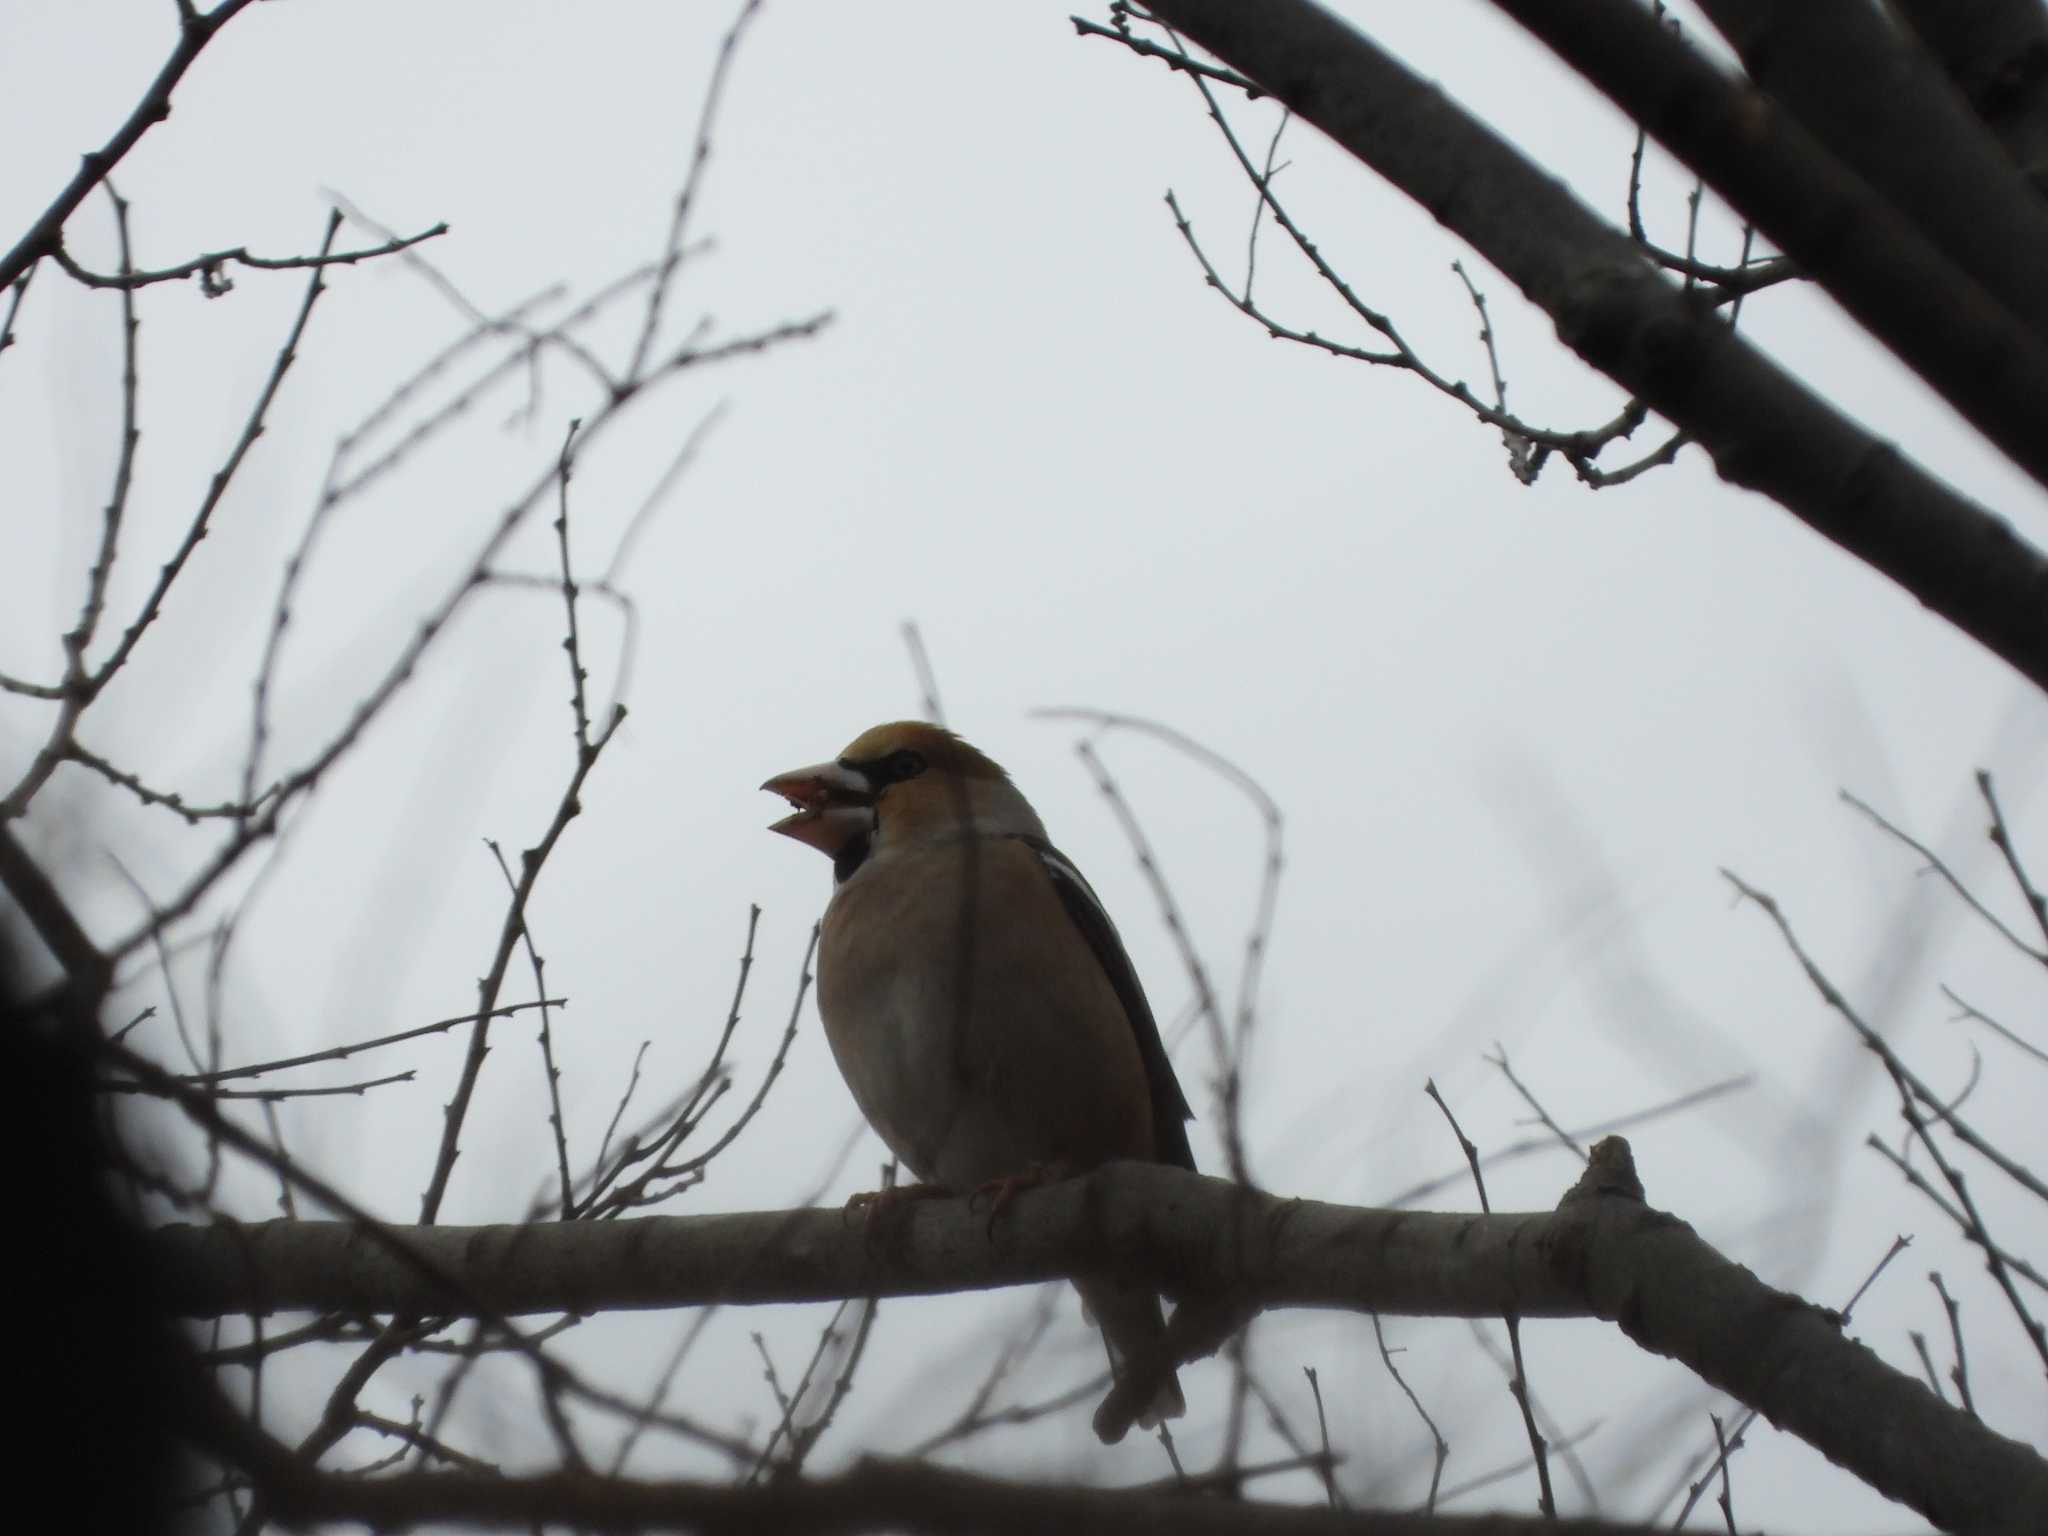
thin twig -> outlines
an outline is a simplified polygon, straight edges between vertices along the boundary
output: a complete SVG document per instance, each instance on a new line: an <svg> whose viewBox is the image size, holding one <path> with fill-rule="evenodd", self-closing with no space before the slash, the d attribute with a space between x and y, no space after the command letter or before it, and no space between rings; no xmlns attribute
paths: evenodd
<svg viewBox="0 0 2048 1536"><path fill-rule="evenodd" d="M881 1303L876 1297L854 1299L847 1304L857 1308L859 1316L851 1342L838 1354L839 1362L832 1372L832 1386L824 1404L808 1422L792 1430L790 1455L784 1460L787 1472L799 1473L813 1448L834 1420L841 1405L852 1390L854 1379L867 1348ZM844 1336L829 1326L821 1335L814 1360L821 1360L829 1353L835 1353ZM835 1323L843 1313L843 1307L835 1316Z"/></svg>
<svg viewBox="0 0 2048 1536"><path fill-rule="evenodd" d="M15 329L19 312L36 269L32 265L10 284L8 290L8 303L4 316L0 316L0 353L15 343Z"/></svg>
<svg viewBox="0 0 2048 1536"><path fill-rule="evenodd" d="M1393 1352L1386 1342L1379 1313L1375 1312L1371 1316L1376 1341L1382 1361L1425 1425L1433 1441L1434 1460L1428 1493L1423 1506L1425 1515L1435 1515L1442 1477L1451 1448L1434 1420L1400 1372L1393 1359Z"/></svg>
<svg viewBox="0 0 2048 1536"><path fill-rule="evenodd" d="M1950 1374L1950 1379L1956 1388L1961 1406L1974 1417L1977 1413L1970 1387L1963 1334L1960 1324L1960 1306L1947 1289L1940 1274L1930 1271L1929 1280L1941 1299L1950 1329L1955 1362Z"/></svg>
<svg viewBox="0 0 2048 1536"><path fill-rule="evenodd" d="M341 1084L288 1088L242 1089L209 1088L207 1096L219 1100L247 1100L269 1105L293 1099L339 1096L360 1096L371 1089L416 1080L416 1070L408 1069L387 1076ZM94 1085L100 1091L166 1097L151 1085L134 1081L103 1078Z"/></svg>
<svg viewBox="0 0 2048 1536"><path fill-rule="evenodd" d="M479 1004L462 1070L445 1112L440 1145L421 1202L419 1222L432 1225L438 1215L457 1156L461 1133L488 1050L489 1026L514 948L524 930L526 909L546 862L571 820L580 813L583 788L600 755L626 717L621 705L579 758L546 829L536 844L522 851L519 871L487 972L478 982Z"/></svg>
<svg viewBox="0 0 2048 1536"><path fill-rule="evenodd" d="M590 323L652 277L651 268L635 268L599 287L552 325L541 329L525 323L530 312L559 295L559 284L496 315L485 314L398 385L351 428L338 436L317 520L334 505L349 500L403 465L409 457L507 380L524 374L529 385L526 401L513 416L514 422L532 419L539 409L539 361L543 351L566 349L576 329ZM345 476L340 472L344 462L352 462L366 441L457 359L490 339L511 337L519 344L437 406L422 415L379 454ZM303 535L297 557L301 562L318 528L310 525Z"/></svg>
<svg viewBox="0 0 2048 1536"><path fill-rule="evenodd" d="M1993 820L1988 836L2004 858L2013 878L2044 936L2048 939L2048 898L2030 879L2019 857L1996 795L1991 774L1979 769L1975 780ZM2044 963L2048 965L2048 950L2028 950Z"/></svg>
<svg viewBox="0 0 2048 1536"><path fill-rule="evenodd" d="M492 1463L466 1454L427 1433L416 1417L411 1422L399 1422L358 1408L353 1415L354 1426L400 1441L398 1449L389 1456L355 1469L358 1475L373 1472L398 1463L410 1452L417 1451L427 1458L472 1471L495 1475L503 1470ZM416 1416L422 1399L414 1398L414 1407Z"/></svg>
<svg viewBox="0 0 2048 1536"><path fill-rule="evenodd" d="M749 904L745 938L727 1018L706 1067L699 1075L697 1087L686 1097L684 1114L688 1114L708 1085L724 1078L723 1060L740 1020L740 1014L754 962L754 945L762 912L758 905ZM629 1080L599 1147L594 1165L600 1170L604 1168L611 1143L640 1079L641 1065L648 1046L643 1042L636 1056ZM605 1189L606 1179L601 1174L593 1176L592 1200ZM627 1165L622 1159L619 1169Z"/></svg>
<svg viewBox="0 0 2048 1536"><path fill-rule="evenodd" d="M1223 1139L1235 1178L1250 1183L1250 1172L1239 1129L1239 1100L1252 1046L1265 959L1269 951L1284 860L1284 820L1278 804L1257 779L1225 757L1173 727L1143 717L1107 711L1064 707L1035 710L1035 717L1085 721L1104 734L1121 729L1148 736L1215 773L1247 799L1260 817L1264 843L1259 890L1243 944L1243 958L1230 1030L1226 1036L1222 1015L1206 972L1194 950L1191 937L1133 813L1087 741L1077 744L1076 751L1095 770L1096 780L1131 839L1193 982L1202 1018L1207 1019L1222 1078L1220 1089L1224 1105Z"/></svg>
<svg viewBox="0 0 2048 1536"><path fill-rule="evenodd" d="M1324 1485L1327 1501L1331 1508L1341 1508L1342 1503L1334 1476L1334 1459L1331 1448L1327 1418L1317 1373L1313 1367L1304 1366L1303 1370L1310 1386L1316 1410L1320 1444L1320 1474Z"/></svg>
<svg viewBox="0 0 2048 1536"><path fill-rule="evenodd" d="M110 275L90 271L72 259L60 244L50 255L68 275L87 287L129 290L197 275L207 297L222 297L235 286L223 269L232 263L256 270L298 270L318 266L351 265L388 256L448 233L445 221L414 235L395 237L376 246L338 252L282 257L257 257L244 246L209 252L167 268L137 271L124 264L120 272Z"/></svg>
<svg viewBox="0 0 2048 1536"><path fill-rule="evenodd" d="M369 726L413 676L426 654L475 591L485 584L498 553L552 486L555 468L553 462L499 517L471 564L442 599L419 620L383 674L324 745L280 781L261 812L194 872L178 895L162 904L166 923L184 917L255 845L276 835L285 812L318 784L335 764L355 746ZM669 359L662 376L816 335L831 319L830 311L803 320L781 324L714 346L686 350ZM626 404L646 394L644 385L622 393L586 422L581 437L587 447L600 431L622 418ZM133 932L113 945L112 956L117 960L141 944L147 935Z"/></svg>
<svg viewBox="0 0 2048 1536"><path fill-rule="evenodd" d="M1068 18L1080 36L1099 36L1119 42L1136 55L1161 60L1171 71L1200 75L1242 92L1247 101L1261 100L1267 94L1252 80L1234 71L1195 58L1182 50L1169 49L1122 30L1104 26L1087 18L1075 15Z"/></svg>
<svg viewBox="0 0 2048 1536"><path fill-rule="evenodd" d="M414 271L471 322L526 341L528 357L542 350L558 352L582 369L606 397L614 397L622 386L599 357L559 326L538 332L512 319L493 320L464 294L458 285L414 247L401 245L397 252L399 260ZM374 218L337 191L328 188L324 195L352 221L390 243L399 240L396 231Z"/></svg>
<svg viewBox="0 0 2048 1536"><path fill-rule="evenodd" d="M1720 1490L1716 1501L1722 1511L1728 1536L1739 1536L1732 1508L1732 1488L1728 1467L1730 1455L1744 1443L1740 1431L1732 1441L1726 1434L1719 1415L1709 1415L1717 1443L1720 1474Z"/></svg>
<svg viewBox="0 0 2048 1536"><path fill-rule="evenodd" d="M1878 1056L1897 1089L1901 1113L1947 1183L1959 1208L1968 1216L1964 1234L1985 1253L1988 1266L2038 1357L2048 1366L2048 1333L2021 1299L2011 1274L1964 1180L1937 1143L1920 1106L1924 1103L1956 1136L2037 1194L2043 1192L2039 1181L1966 1126L1918 1079L1874 1029L1866 1022L1807 953L1775 901L1724 868L1722 872L1740 894L1764 911L1779 931L1782 940L1827 1005L1854 1029L1863 1043Z"/></svg>
<svg viewBox="0 0 2048 1536"><path fill-rule="evenodd" d="M1483 1058L1499 1069L1509 1083L1537 1117L1538 1121L1560 1142L1584 1161L1590 1160L1586 1148L1559 1125L1533 1093L1516 1075L1509 1062L1502 1044L1496 1040L1494 1056Z"/></svg>
<svg viewBox="0 0 2048 1536"><path fill-rule="evenodd" d="M1961 1121L1908 1067L1857 1011L1807 953L1776 902L1724 868L1723 875L1741 895L1764 911L1824 1002L1855 1031L1866 1047L1879 1057L1899 1094L1899 1109L1952 1191L1957 1205L1967 1216L1964 1233L1986 1255L1987 1265L2042 1363L2048 1366L2048 1332L2027 1307L1965 1181L1936 1142L1921 1105L1926 1105L1958 1138L2038 1196L2045 1192L2040 1181Z"/></svg>
<svg viewBox="0 0 2048 1536"><path fill-rule="evenodd" d="M1247 1371L1246 1386L1248 1393L1265 1412L1268 1427L1280 1440L1297 1462L1314 1468L1321 1459L1320 1453L1310 1446L1305 1436L1295 1427L1280 1396L1268 1387L1258 1373ZM1223 1458L1216 1470L1236 1479L1240 1491L1246 1465L1238 1458ZM1334 1459L1323 1464L1334 1468Z"/></svg>
<svg viewBox="0 0 2048 1536"><path fill-rule="evenodd" d="M993 1427L1028 1423L1082 1401L1092 1401L1112 1378L1107 1369L1089 1381L1059 1393L1053 1399L1001 1409L990 1409L996 1392L1033 1356L1051 1330L1059 1287L1048 1285L1036 1288L1031 1314L1023 1326L1008 1335L977 1386L952 1422L905 1451L907 1461L924 1461L937 1451L973 1437Z"/></svg>
<svg viewBox="0 0 2048 1536"><path fill-rule="evenodd" d="M1928 1386L1938 1398L1947 1403L1948 1397L1932 1358L1925 1334L1917 1330L1911 1330L1908 1336L1921 1363Z"/></svg>
<svg viewBox="0 0 2048 1536"><path fill-rule="evenodd" d="M558 515L553 525L557 538L560 562L560 588L566 614L566 630L563 647L567 657L572 686L571 700L575 742L579 761L591 753L590 723L586 692L587 672L582 663L577 606L578 591L570 549L568 519L570 486L573 470L573 444L582 421L578 418L569 422L557 460Z"/></svg>
<svg viewBox="0 0 2048 1536"><path fill-rule="evenodd" d="M636 1052L627 1082L601 1141L594 1162L600 1169L606 1161L612 1139L641 1080L642 1067L651 1042L643 1039Z"/></svg>
<svg viewBox="0 0 2048 1536"><path fill-rule="evenodd" d="M266 1103L261 1106L272 1147L282 1161L290 1156L286 1145L282 1126L274 1104ZM295 1194L289 1180L280 1175L278 1179L278 1209L286 1220L298 1220Z"/></svg>
<svg viewBox="0 0 2048 1536"><path fill-rule="evenodd" d="M762 0L745 0L721 41L716 60L702 101L688 169L674 204L669 227L644 311L642 324L623 378L629 383L641 378L660 328L667 295L684 253L688 223L713 149L713 134L727 82L742 37L761 6Z"/></svg>
<svg viewBox="0 0 2048 1536"><path fill-rule="evenodd" d="M757 1459L750 1475L749 1481L757 1481L767 1466L777 1444L790 1425L796 1410L796 1398L784 1389L775 1363L762 1333L756 1330L750 1332L749 1338L762 1365L762 1378L768 1386L777 1406L778 1421Z"/></svg>
<svg viewBox="0 0 2048 1536"><path fill-rule="evenodd" d="M532 970L540 1015L537 1039L540 1048L549 1103L549 1123L557 1161L559 1195L558 1218L566 1221L573 1214L574 1200L566 1132L560 1093L560 1073L553 1048L551 1012L545 982L545 964L532 934L530 921L521 920L520 936ZM486 838L485 843L506 882L509 894L516 895L517 883L498 841Z"/></svg>
<svg viewBox="0 0 2048 1536"><path fill-rule="evenodd" d="M98 775L109 783L134 795L143 805L167 809L190 826L205 820L241 820L255 814L260 805L260 798L254 803L227 801L206 805L193 805L177 792L164 792L153 789L136 775L123 770L81 744L74 737L63 749L63 760L74 763Z"/></svg>
<svg viewBox="0 0 2048 1536"><path fill-rule="evenodd" d="M1462 283L1480 321L1478 337L1483 347L1491 376L1495 408L1504 414L1508 411L1507 385L1500 367L1496 334L1492 325L1485 297L1460 260L1453 260L1451 267ZM1533 484L1543 462L1537 445L1515 433L1503 429L1501 436L1508 455L1511 472L1523 485Z"/></svg>
<svg viewBox="0 0 2048 1536"><path fill-rule="evenodd" d="M456 1026L477 1021L477 1013L470 1012L378 1037L327 1048L301 1055L186 1076L180 1081L202 1088L219 1083L322 1062L345 1060L356 1054L446 1031ZM503 1017L544 1005L542 999L529 1002L501 1005L493 1010L493 1016ZM558 997L543 1000L550 1006L565 1007L568 999Z"/></svg>
<svg viewBox="0 0 2048 1536"><path fill-rule="evenodd" d="M1269 141L1261 169L1254 182L1256 193L1247 235L1245 273L1243 292L1248 300L1253 296L1255 284L1258 239L1263 222L1267 190L1282 167L1277 162L1277 154L1280 143L1292 119L1292 112L1283 105L1278 115L1273 133Z"/></svg>
<svg viewBox="0 0 2048 1536"><path fill-rule="evenodd" d="M704 1169L740 1136L759 1112L784 1067L799 1026L804 1002L813 978L811 967L821 930L814 924L800 967L798 982L789 1017L775 1052L752 1098L735 1120L706 1150L681 1163L669 1164L667 1157L699 1123L698 1106L706 1085L717 1074L717 1086L710 1101L721 1095L730 1078L717 1062L737 1020L739 990L735 992L734 1008L712 1066L686 1097L684 1107L662 1135L644 1148L632 1138L623 1145L616 1166L594 1179L592 1191L583 1201L583 1214L608 1218L655 1202L700 1180ZM645 1161L649 1166L637 1178L610 1188L628 1166ZM746 968L750 966L753 926L759 911L751 911L747 956L744 960L740 988L744 989ZM671 1188L656 1191L651 1188L655 1180L671 1181Z"/></svg>
<svg viewBox="0 0 2048 1536"><path fill-rule="evenodd" d="M2048 1064L2048 1052L2034 1045L1963 999L1946 984L1941 984L1939 989L1958 1010L1954 1020L1973 1020L1983 1024L1999 1036L2044 1064Z"/></svg>
<svg viewBox="0 0 2048 1536"><path fill-rule="evenodd" d="M640 536L686 471L692 466L712 432L729 413L730 401L721 400L700 418L656 480L638 508L628 520L603 574L601 585L608 587L618 580Z"/></svg>
<svg viewBox="0 0 2048 1536"><path fill-rule="evenodd" d="M93 673L92 686L96 692L125 665L137 644L157 618L170 589L199 543L207 536L213 514L240 467L264 431L268 413L292 364L315 305L326 287L324 268L313 268L301 306L237 440L214 475L173 556L160 569L151 590L115 648ZM332 214L320 247L322 255L330 250L340 226L339 214ZM252 775L240 798L246 804L255 800Z"/></svg>
<svg viewBox="0 0 2048 1536"><path fill-rule="evenodd" d="M1855 1307L1894 1259L1911 1245L1912 1239L1909 1235L1901 1234L1896 1236L1885 1254L1878 1262L1840 1311L1841 1326L1846 1330Z"/></svg>
<svg viewBox="0 0 2048 1536"><path fill-rule="evenodd" d="M1967 1236L1970 1229L1969 1218L1902 1156L1873 1133L1866 1137L1865 1144L1893 1164L1910 1185L1941 1210ZM2037 1289L2048 1292L2048 1277L2022 1258L2001 1247L1999 1254L2000 1262L2018 1276L2027 1280Z"/></svg>
<svg viewBox="0 0 2048 1536"><path fill-rule="evenodd" d="M210 1134L241 1155L290 1178L297 1188L336 1216L351 1223L370 1241L388 1250L400 1262L419 1271L435 1288L460 1296L474 1317L532 1364L540 1374L591 1405L629 1417L639 1413L639 1406L591 1383L573 1368L538 1348L535 1335L526 1334L468 1290L458 1278L406 1239L404 1228L377 1219L329 1183L287 1159L221 1116L202 1091L186 1087L145 1059L121 1047L105 1044L98 1048L110 1062L155 1087ZM736 1464L751 1462L755 1447L669 1412L652 1421L720 1451ZM405 1336L386 1333L346 1373L358 1390L380 1365L407 1342Z"/></svg>
<svg viewBox="0 0 2048 1536"><path fill-rule="evenodd" d="M1107 37L1142 55L1160 58L1184 69L1241 170L1257 191L1262 205L1325 284L1360 321L1390 344L1392 351L1379 352L1350 345L1282 323L1256 303L1249 289L1237 291L1224 279L1195 236L1192 225L1171 191L1166 198L1178 230L1203 271L1205 280L1234 307L1277 339L1284 339L1356 361L1408 369L1482 420L1530 446L1516 473L1532 482L1548 452L1560 452L1587 483L1599 486L1603 478L1592 460L1611 442L1632 433L1648 415L1639 402L1631 402L1613 422L1593 431L1555 432L1517 420L1501 406L1484 403L1462 380L1453 381L1434 370L1409 345L1387 315L1367 305L1287 213L1229 121L1209 82L1212 74L1177 45L1167 50L1122 30L1083 26L1082 34ZM1678 443L1666 445L1675 454Z"/></svg>
<svg viewBox="0 0 2048 1536"><path fill-rule="evenodd" d="M623 1473L626 1462L646 1431L651 1417L659 1412L685 1362L720 1309L714 1306L698 1309L679 1338L677 1345L659 1373L647 1397L644 1412L638 1415L619 1441L610 1468L610 1476L617 1477Z"/></svg>
<svg viewBox="0 0 2048 1536"><path fill-rule="evenodd" d="M1438 1502L1441 1506L1525 1472L1534 1464L1534 1457L1524 1456L1447 1488L1441 1492ZM1602 1427L1604 1420L1595 1419L1576 1432L1558 1435L1552 1443L1552 1448L1560 1452L1574 1448Z"/></svg>
<svg viewBox="0 0 2048 1536"><path fill-rule="evenodd" d="M91 190L108 176L149 129L169 116L175 89L204 48L223 27L250 4L250 0L219 0L212 10L183 9L177 44L129 115L100 149L84 154L78 169L9 252L0 257L0 289L14 285L37 260L53 253L61 243L63 227Z"/></svg>
<svg viewBox="0 0 2048 1536"><path fill-rule="evenodd" d="M1571 1131L1574 1140L1585 1143L1657 1120L1748 1087L1754 1080L1754 1075L1745 1073L1695 1089L1658 1104ZM1414 1204L1469 1176L1463 1167L1416 1184L1379 1203L1392 1208ZM1482 1155L1482 1166L1490 1167L1558 1147L1558 1141L1548 1134L1541 1137L1527 1137Z"/></svg>
<svg viewBox="0 0 2048 1536"><path fill-rule="evenodd" d="M943 727L946 721L939 694L935 673L919 627L915 620L904 620L901 631L920 693L923 717L931 723Z"/></svg>
<svg viewBox="0 0 2048 1536"><path fill-rule="evenodd" d="M1845 789L1838 794L1844 802L1861 813L1881 830L1919 855L1925 863L1925 869L1941 878L1978 917L2012 945L2038 962L2048 964L2048 950L2039 950L2030 945L1982 902L1932 849L1900 828L1868 804ZM1994 821L1990 839L1997 845L2000 841L2003 822ZM2019 878L2023 890L2033 894L2022 873ZM1980 776L1980 788L1989 782ZM1996 816L1995 800L1992 813Z"/></svg>
<svg viewBox="0 0 2048 1536"><path fill-rule="evenodd" d="M1513 1368L1508 1388L1521 1411L1539 1481L1538 1510L1548 1519L1557 1519L1557 1511L1548 1464L1547 1444L1536 1423L1520 1342L1519 1319L1510 1311L1504 1317L1510 1343ZM1482 1211L1490 1213L1490 1202L1486 1192L1478 1149L1463 1132L1456 1118L1431 1078L1426 1082L1425 1091L1443 1114L1468 1162Z"/></svg>
<svg viewBox="0 0 2048 1536"><path fill-rule="evenodd" d="M305 1343L331 1343L364 1342L369 1336L358 1321L339 1314L328 1314L295 1328L237 1345L216 1346L199 1353L199 1363L215 1368L249 1365L257 1358L286 1352Z"/></svg>
<svg viewBox="0 0 2048 1536"><path fill-rule="evenodd" d="M121 296L122 346L121 419L112 492L103 514L101 543L89 575L87 597L75 629L64 640L67 657L67 684L75 686L85 680L85 655L95 635L102 615L130 490L140 434L137 422L139 393L137 355L139 325L132 291L124 289ZM128 208L110 179L103 185L114 211L121 274L133 271Z"/></svg>

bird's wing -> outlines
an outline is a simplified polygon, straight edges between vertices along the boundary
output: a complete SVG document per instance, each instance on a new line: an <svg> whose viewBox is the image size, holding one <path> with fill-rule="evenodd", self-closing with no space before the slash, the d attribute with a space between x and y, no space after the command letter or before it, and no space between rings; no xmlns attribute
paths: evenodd
<svg viewBox="0 0 2048 1536"><path fill-rule="evenodd" d="M1064 855L1043 838L1019 834L1015 839L1033 850L1063 905L1110 981L1131 1026L1145 1072L1153 1115L1158 1161L1193 1170L1195 1165L1184 1122L1194 1117L1169 1061L1157 1024L1136 973L1110 917L1084 877Z"/></svg>

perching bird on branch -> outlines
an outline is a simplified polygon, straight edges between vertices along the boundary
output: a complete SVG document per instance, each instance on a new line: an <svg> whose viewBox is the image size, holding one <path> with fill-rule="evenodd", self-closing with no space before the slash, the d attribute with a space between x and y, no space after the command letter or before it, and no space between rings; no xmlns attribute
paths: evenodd
<svg viewBox="0 0 2048 1536"><path fill-rule="evenodd" d="M833 761L776 775L763 786L797 808L770 828L815 847L833 860L836 887L823 918L817 965L819 1013L839 1068L868 1122L917 1178L954 1193L989 1192L997 1207L1018 1188L1126 1157L1194 1168L1184 1122L1191 1117L1139 980L1111 921L1085 879L1049 841L1038 815L997 764L951 732L920 722L896 722L867 730ZM1158 1296L1107 1280L1088 1280L1078 1288L1103 1333L1114 1369L1159 1343L1165 1326ZM1146 1427L1186 1411L1178 1380L1169 1374L1140 1423Z"/></svg>

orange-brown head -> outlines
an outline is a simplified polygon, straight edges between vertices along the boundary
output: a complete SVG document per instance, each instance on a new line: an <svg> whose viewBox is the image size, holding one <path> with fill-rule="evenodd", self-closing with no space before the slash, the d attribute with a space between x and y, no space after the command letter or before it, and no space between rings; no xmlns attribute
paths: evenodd
<svg viewBox="0 0 2048 1536"><path fill-rule="evenodd" d="M832 761L777 774L760 787L788 799L795 811L769 828L819 849L839 865L842 880L874 850L911 839L966 835L1044 835L1042 824L999 765L951 731L924 722L900 721L875 726L859 735Z"/></svg>

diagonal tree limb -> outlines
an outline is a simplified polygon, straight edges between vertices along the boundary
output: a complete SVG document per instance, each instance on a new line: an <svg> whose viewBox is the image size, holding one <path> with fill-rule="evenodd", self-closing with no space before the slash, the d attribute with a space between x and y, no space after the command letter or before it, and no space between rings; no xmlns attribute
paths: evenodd
<svg viewBox="0 0 2048 1536"><path fill-rule="evenodd" d="M1890 0L1890 8L1905 18L2037 193L2048 197L2048 12L2038 0Z"/></svg>
<svg viewBox="0 0 2048 1536"><path fill-rule="evenodd" d="M33 930L65 972L67 993L81 1017L93 1017L112 980L112 963L93 942L49 876L4 822L0 822L0 889L19 908Z"/></svg>
<svg viewBox="0 0 2048 1536"><path fill-rule="evenodd" d="M1937 77L1928 95L1951 105L1974 135L1964 146L1980 150L1992 188L1970 190L1973 159L1957 148L1954 168L1930 149L1916 157L1927 166L1921 176L1889 175L1882 190L1912 192L1917 201L1889 201L1859 177L1882 153L1847 158L1837 135L1828 139L1741 79L1731 77L1634 0L1493 0L1643 126L1824 287L1863 327L1945 397L2008 457L2048 485L2048 294L2037 278L2048 265L2048 217ZM1883 144L1923 131L1909 107L1897 110ZM1981 233L1944 231L1938 220L1964 216L1987 226ZM1923 193L1919 183L1933 178L1955 188L1942 200ZM1751 0L1710 0L1710 11L1749 10ZM1837 0L1803 0L1787 12L1837 8ZM1826 110L1848 113L1835 97L1860 93L1829 91ZM1845 77L1855 63L1830 61L1825 72ZM1866 89L1889 93L1894 83L1889 73ZM1849 8L1874 17L1867 0L1850 0ZM2007 212L2001 222L1979 205L1988 202Z"/></svg>
<svg viewBox="0 0 2048 1536"><path fill-rule="evenodd" d="M1215 0L1154 0L1153 12L1261 85L1433 213L1551 314L1564 343L1701 442L1724 478L1772 497L1812 528L1879 570L2037 683L2048 688L2048 561L2004 521L1943 484L1847 418L1660 278L1627 240L1506 143L1353 29L1306 0L1270 0L1255 9Z"/></svg>
<svg viewBox="0 0 2048 1536"><path fill-rule="evenodd" d="M2048 288L2039 279L2048 266L2048 204L2032 193L2000 146L1929 55L1867 0L1701 0L1701 8L1737 51L1755 84L1784 106L1825 149L1884 199L2041 340L2048 337Z"/></svg>

